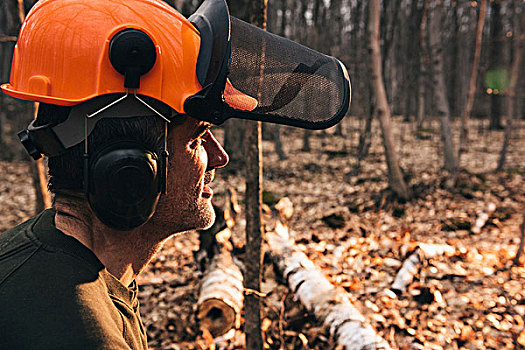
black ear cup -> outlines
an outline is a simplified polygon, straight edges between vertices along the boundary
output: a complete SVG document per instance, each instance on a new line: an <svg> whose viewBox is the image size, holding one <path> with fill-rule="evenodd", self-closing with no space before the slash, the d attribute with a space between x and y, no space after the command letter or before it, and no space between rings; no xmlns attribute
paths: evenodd
<svg viewBox="0 0 525 350"><path fill-rule="evenodd" d="M101 222L110 227L124 231L133 229L145 223L154 213L160 194L158 163L157 157L154 153L141 148L134 144L121 143L109 147L96 154L89 163L89 183L87 196L89 204Z"/></svg>
<svg viewBox="0 0 525 350"><path fill-rule="evenodd" d="M124 86L127 88L138 89L140 86L140 77L151 70L155 63L156 59L156 48L151 38L145 33L136 29L125 29L114 36L110 42L109 51L109 58L112 65L117 71L125 76Z"/></svg>

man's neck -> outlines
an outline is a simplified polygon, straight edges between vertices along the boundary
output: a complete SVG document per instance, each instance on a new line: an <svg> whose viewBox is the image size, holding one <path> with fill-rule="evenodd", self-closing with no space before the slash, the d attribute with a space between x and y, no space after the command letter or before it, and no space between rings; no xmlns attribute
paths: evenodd
<svg viewBox="0 0 525 350"><path fill-rule="evenodd" d="M56 211L55 226L66 235L72 236L92 251L105 266L110 273L120 280L123 285L128 286L144 268L160 248L163 242L162 235L142 227L129 231L120 231L109 228L100 222L90 209L85 200L57 198L55 202Z"/></svg>

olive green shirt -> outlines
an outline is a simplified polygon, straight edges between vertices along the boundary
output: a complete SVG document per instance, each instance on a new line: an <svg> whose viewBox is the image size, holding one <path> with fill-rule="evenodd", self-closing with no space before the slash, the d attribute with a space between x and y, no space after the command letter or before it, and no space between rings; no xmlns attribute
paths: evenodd
<svg viewBox="0 0 525 350"><path fill-rule="evenodd" d="M146 335L139 315L136 282L127 288L108 272L92 251L70 236L64 234L56 228L54 222L55 210L46 210L33 219L0 234L0 349L147 349Z"/></svg>

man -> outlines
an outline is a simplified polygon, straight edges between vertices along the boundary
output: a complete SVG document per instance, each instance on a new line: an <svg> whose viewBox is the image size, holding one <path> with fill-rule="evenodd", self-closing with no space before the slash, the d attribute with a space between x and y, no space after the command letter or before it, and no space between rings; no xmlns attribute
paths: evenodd
<svg viewBox="0 0 525 350"><path fill-rule="evenodd" d="M170 234L196 228L204 228L213 223L214 215L211 205L212 191L208 186L213 177L214 169L225 165L229 158L209 130L209 124L189 117L180 117L184 120L169 132L168 141L170 160L166 194L160 198L155 215L145 224L128 232L109 228L97 219L81 194L81 188L64 190L67 179L50 178L55 197L54 209L45 211L35 218L0 235L0 305L2 310L0 348L85 349L147 348L145 335L138 311L137 286L133 281ZM57 159L52 160L50 166L51 173L57 173ZM62 169L60 176L68 176Z"/></svg>
<svg viewBox="0 0 525 350"><path fill-rule="evenodd" d="M29 13L22 28L14 55L10 83L2 85L2 90L11 96L40 102L38 117L18 136L32 157L48 156L50 180L49 187L55 196L54 207L0 235L0 348L55 349L145 349L148 345L138 309L136 277L170 235L192 229L209 227L214 221L211 184L215 169L226 165L229 158L210 131L211 124L219 124L232 116L311 128L323 128L333 125L343 117L348 107L350 88L346 71L339 61L267 33L230 17L224 0L208 0L190 17L191 23L163 2L154 0L42 0ZM321 95L333 102L327 111L316 104L311 108L304 108L305 101Z"/></svg>

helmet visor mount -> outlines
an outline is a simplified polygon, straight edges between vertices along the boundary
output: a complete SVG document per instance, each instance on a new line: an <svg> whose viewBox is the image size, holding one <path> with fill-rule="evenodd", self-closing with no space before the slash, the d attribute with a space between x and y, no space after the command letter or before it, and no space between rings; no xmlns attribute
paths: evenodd
<svg viewBox="0 0 525 350"><path fill-rule="evenodd" d="M198 93L186 99L184 106L184 112L195 118L216 124L220 124L230 118L237 118L276 123L310 129L323 129L334 125L343 118L349 107L351 89L347 71L343 64L335 58L317 52L285 38L272 34L229 15L225 0L207 0L189 19L199 30L201 37L201 45L197 66L197 74L203 89Z"/></svg>

